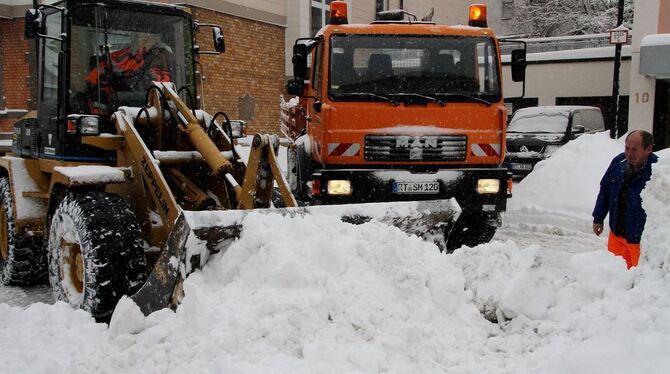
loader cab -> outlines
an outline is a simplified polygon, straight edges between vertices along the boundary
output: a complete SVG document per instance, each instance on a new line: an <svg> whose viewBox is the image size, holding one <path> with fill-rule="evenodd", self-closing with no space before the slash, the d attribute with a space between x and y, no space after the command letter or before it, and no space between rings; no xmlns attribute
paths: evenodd
<svg viewBox="0 0 670 374"><path fill-rule="evenodd" d="M112 162L116 154L82 144L81 136L116 132L110 116L121 106L141 107L145 104L147 90L153 81L172 81L189 102L195 95L193 32L194 24L189 13L181 7L130 1L109 1L71 0L28 11L26 18L26 36L38 39L39 60L38 115L39 140L37 144L39 157L78 162Z"/></svg>

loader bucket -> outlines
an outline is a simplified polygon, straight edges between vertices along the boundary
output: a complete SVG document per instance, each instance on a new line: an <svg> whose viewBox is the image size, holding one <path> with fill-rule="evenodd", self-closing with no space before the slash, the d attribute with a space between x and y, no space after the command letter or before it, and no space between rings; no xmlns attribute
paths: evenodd
<svg viewBox="0 0 670 374"><path fill-rule="evenodd" d="M434 243L443 251L449 231L458 218L461 210L455 199L442 200L355 204L345 205L327 205L293 208L213 211L183 211L179 216L164 248L147 281L138 292L131 297L140 308L145 315L168 306L175 306L175 289L183 278L206 263L212 253L225 252L233 241L240 237L243 219L250 213L270 213L279 214L289 217L302 216L310 214L335 216L347 223L360 224L373 220L397 227L408 234L414 234Z"/></svg>

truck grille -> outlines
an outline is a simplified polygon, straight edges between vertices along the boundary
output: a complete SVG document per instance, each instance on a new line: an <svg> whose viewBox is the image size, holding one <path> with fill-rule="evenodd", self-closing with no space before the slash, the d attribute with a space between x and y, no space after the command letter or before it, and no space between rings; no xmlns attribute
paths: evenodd
<svg viewBox="0 0 670 374"><path fill-rule="evenodd" d="M365 139L365 146L364 150L365 160L370 161L407 161L418 162L451 161L464 161L466 157L467 143L467 139L466 135L409 136L387 135L367 135Z"/></svg>

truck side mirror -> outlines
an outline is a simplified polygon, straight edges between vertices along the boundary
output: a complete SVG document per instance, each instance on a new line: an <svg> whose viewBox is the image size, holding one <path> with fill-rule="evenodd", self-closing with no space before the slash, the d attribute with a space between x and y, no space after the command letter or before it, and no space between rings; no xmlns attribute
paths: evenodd
<svg viewBox="0 0 670 374"><path fill-rule="evenodd" d="M212 28L213 42L214 47L216 52L222 53L225 52L225 42L224 37L222 31L220 27L217 26Z"/></svg>
<svg viewBox="0 0 670 374"><path fill-rule="evenodd" d="M40 34L44 34L44 26L42 22L42 12L37 9L27 9L24 20L24 35L26 39L35 39L39 38Z"/></svg>
<svg viewBox="0 0 670 374"><path fill-rule="evenodd" d="M307 62L308 50L306 45L302 44L295 44L293 48L293 55L292 60L295 80L304 80L307 75Z"/></svg>
<svg viewBox="0 0 670 374"><path fill-rule="evenodd" d="M288 93L289 94L295 96L302 96L304 93L305 84L303 79L296 78L288 81L286 85L286 89Z"/></svg>
<svg viewBox="0 0 670 374"><path fill-rule="evenodd" d="M511 59L511 66L512 80L515 82L525 81L526 59L526 51L523 49L516 49L512 50Z"/></svg>

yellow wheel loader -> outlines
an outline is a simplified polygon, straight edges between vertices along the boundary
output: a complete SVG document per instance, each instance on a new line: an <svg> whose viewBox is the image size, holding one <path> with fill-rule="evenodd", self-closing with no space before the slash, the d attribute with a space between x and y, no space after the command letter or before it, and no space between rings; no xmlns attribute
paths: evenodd
<svg viewBox="0 0 670 374"><path fill-rule="evenodd" d="M195 63L199 54L224 52L223 37L219 26L198 24L186 9L177 6L129 1L70 0L27 11L25 36L37 40L39 47L39 99L37 112L17 122L12 153L0 159L0 245L2 281L7 284L32 284L48 277L56 299L90 312L98 320L107 321L121 295L129 295L145 313L180 303L183 279L206 263L213 252L223 252L241 234L243 218L251 211L276 212L287 215L319 213L338 216L346 222L357 223L377 219L444 245L444 229L458 217L459 206L450 200L298 208L277 163L278 139L275 135L255 135L248 160L241 160L233 141L242 134L243 122L230 120L222 111L213 116L195 107ZM197 51L192 33L204 27L212 28L214 52ZM271 201L276 183L286 209L273 209Z"/></svg>

